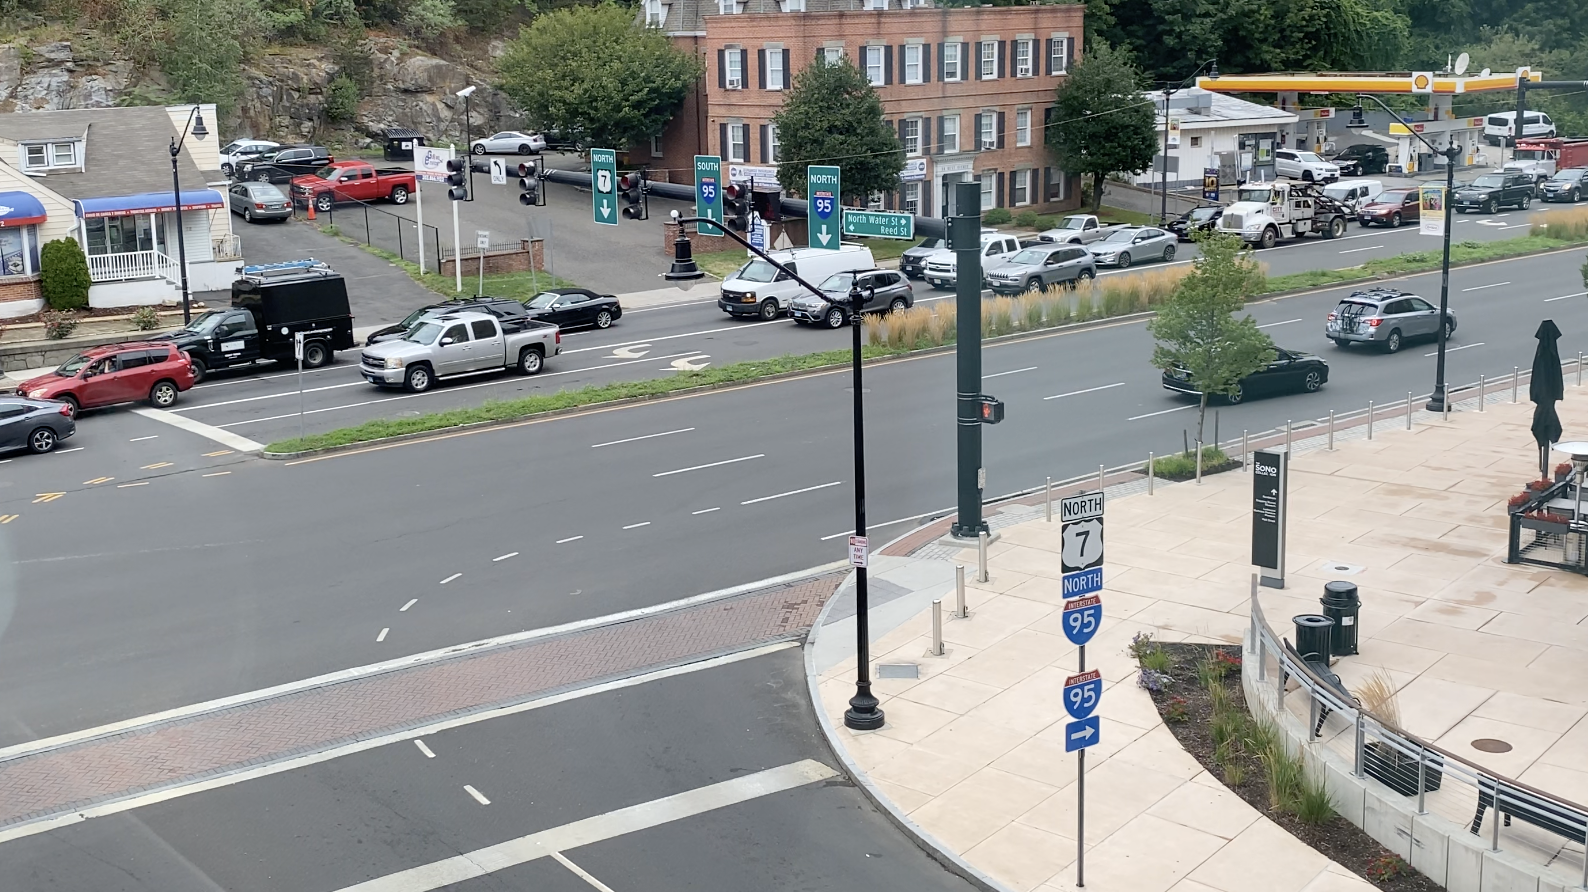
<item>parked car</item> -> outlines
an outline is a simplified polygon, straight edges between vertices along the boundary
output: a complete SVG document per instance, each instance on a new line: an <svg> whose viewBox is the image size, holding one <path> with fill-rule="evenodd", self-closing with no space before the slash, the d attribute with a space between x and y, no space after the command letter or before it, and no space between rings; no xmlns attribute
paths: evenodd
<svg viewBox="0 0 1588 892"><path fill-rule="evenodd" d="M1037 237L1043 241L1074 244L1089 244L1105 237L1115 230L1121 228L1119 224L1103 225L1095 215L1087 214L1072 214L1063 218L1056 227L1039 233Z"/></svg>
<svg viewBox="0 0 1588 892"><path fill-rule="evenodd" d="M476 155L495 154L515 154L522 155L539 154L547 148L547 141L541 134L516 131L503 131L475 141L471 145L471 152Z"/></svg>
<svg viewBox="0 0 1588 892"><path fill-rule="evenodd" d="M1224 212L1224 206L1195 207L1167 224L1167 228L1176 235L1177 241L1190 241L1194 231L1213 231Z"/></svg>
<svg viewBox="0 0 1588 892"><path fill-rule="evenodd" d="M425 392L438 380L515 368L524 375L539 374L546 359L560 352L560 330L554 325L530 321L516 331L505 331L497 318L489 313L461 312L422 321L398 339L366 347L361 356L360 375L378 387L400 386L412 393Z"/></svg>
<svg viewBox="0 0 1588 892"><path fill-rule="evenodd" d="M542 291L524 305L529 318L536 321L553 323L563 329L588 325L600 329L605 329L622 316L622 308L616 295L598 293L587 289L570 287Z"/></svg>
<svg viewBox="0 0 1588 892"><path fill-rule="evenodd" d="M297 176L311 174L335 160L325 146L298 145L279 148L241 163L234 169L234 178L281 184L287 183Z"/></svg>
<svg viewBox="0 0 1588 892"><path fill-rule="evenodd" d="M1410 189L1398 188L1382 191L1365 203L1358 206L1356 213L1359 224L1363 226L1381 225L1398 227L1408 222L1417 222L1420 217L1420 203L1418 190L1414 188Z"/></svg>
<svg viewBox="0 0 1588 892"><path fill-rule="evenodd" d="M1557 172L1540 185L1538 197L1545 202L1565 201L1575 203L1588 193L1588 168L1570 168Z"/></svg>
<svg viewBox="0 0 1588 892"><path fill-rule="evenodd" d="M245 181L235 183L228 188L228 203L231 212L242 216L246 222L252 223L272 220L283 221L291 218L293 212L287 196L276 184L266 182Z"/></svg>
<svg viewBox="0 0 1588 892"><path fill-rule="evenodd" d="M1388 288L1358 290L1341 301L1326 319L1326 336L1342 349L1356 342L1382 346L1387 353L1397 353L1406 339L1428 337L1437 338L1439 331L1439 309L1413 293ZM1447 310L1445 324L1447 341L1456 329L1457 321L1454 310Z"/></svg>
<svg viewBox="0 0 1588 892"><path fill-rule="evenodd" d="M386 200L398 205L406 204L410 197L418 188L415 174L410 170L403 168L378 169L364 160L333 162L308 175L294 177L291 181L291 193L293 201L313 205L318 212L329 212L337 202L353 201L370 202Z"/></svg>
<svg viewBox="0 0 1588 892"><path fill-rule="evenodd" d="M1524 173L1490 173L1477 176L1470 185L1455 189L1453 205L1457 212L1479 211L1493 213L1503 206L1513 206L1524 210L1528 208L1535 193L1535 181L1532 175Z"/></svg>
<svg viewBox="0 0 1588 892"><path fill-rule="evenodd" d="M1096 264L1091 254L1083 247L1071 244L1055 244L1024 248L1008 259L987 268L985 274L992 291L999 294L1015 294L1028 291L1037 291L1059 285L1075 285L1078 281L1096 278Z"/></svg>
<svg viewBox="0 0 1588 892"><path fill-rule="evenodd" d="M51 452L60 442L76 433L72 407L63 401L32 399L21 396L0 396L0 453L24 449L36 454Z"/></svg>
<svg viewBox="0 0 1588 892"><path fill-rule="evenodd" d="M542 134L550 151L583 152L586 142L585 137L577 133L567 133L555 130L548 130Z"/></svg>
<svg viewBox="0 0 1588 892"><path fill-rule="evenodd" d="M187 357L173 343L129 342L90 348L80 353L53 371L24 382L18 388L18 393L30 400L52 400L66 404L72 419L82 410L145 400L156 408L167 409L177 402L179 393L189 390L194 384L193 372Z"/></svg>
<svg viewBox="0 0 1588 892"><path fill-rule="evenodd" d="M1124 269L1141 260L1160 259L1166 262L1173 260L1176 254L1177 238L1173 234L1161 229L1141 226L1126 226L1116 230L1103 239L1090 245L1088 249L1098 265L1115 266Z"/></svg>
<svg viewBox="0 0 1588 892"><path fill-rule="evenodd" d="M452 313L469 311L490 313L498 318L506 330L522 326L529 318L523 303L513 298L482 297L451 299L424 306L412 312L400 322L378 329L367 336L365 342L366 346L399 338L414 325L421 321Z"/></svg>
<svg viewBox="0 0 1588 892"><path fill-rule="evenodd" d="M1317 392L1328 380L1329 369L1326 361L1316 355L1277 348L1275 359L1264 368L1241 380L1232 392L1221 396L1229 405L1239 404L1252 397L1297 392ZM1190 373L1181 366L1164 371L1162 382L1164 388L1179 393L1201 397L1201 392L1191 380Z"/></svg>
<svg viewBox="0 0 1588 892"><path fill-rule="evenodd" d="M1348 209L1354 214L1362 206L1384 191L1383 183L1375 179L1355 179L1351 180L1341 180L1324 187L1323 193Z"/></svg>
<svg viewBox="0 0 1588 892"><path fill-rule="evenodd" d="M759 258L753 258L722 283L719 294L718 308L732 316L756 316L763 320L773 320L800 294L808 293L805 288L772 265ZM797 248L769 252L769 256L793 270L802 279L817 285L833 274L875 268L876 264L870 249L859 244L843 244L838 251L812 248Z"/></svg>
<svg viewBox="0 0 1588 892"><path fill-rule="evenodd" d="M908 279L920 279L924 277L926 259L933 254L949 247L946 238L927 237L914 246L905 250L901 256L899 269Z"/></svg>
<svg viewBox="0 0 1588 892"><path fill-rule="evenodd" d="M1299 179L1308 182L1332 182L1341 176L1340 168L1312 152L1287 149L1277 149L1273 151L1275 172L1277 176Z"/></svg>
<svg viewBox="0 0 1588 892"><path fill-rule="evenodd" d="M269 140L238 139L219 149L220 167L221 173L231 176L237 165L244 161L254 159L261 155L278 148L280 144Z"/></svg>
<svg viewBox="0 0 1588 892"><path fill-rule="evenodd" d="M985 228L980 235L981 263L983 271L1020 251L1023 247L1017 237ZM936 252L928 258L925 268L925 278L933 287L941 289L955 289L957 282L957 252L946 248Z"/></svg>
<svg viewBox="0 0 1588 892"><path fill-rule="evenodd" d="M789 305L789 316L797 324L821 324L834 329L842 327L849 318L848 302L852 286L857 285L863 298L862 312L889 312L905 310L914 304L913 288L903 274L879 268L859 271L835 273L817 285L826 297L818 297L807 292L794 298Z"/></svg>
<svg viewBox="0 0 1588 892"><path fill-rule="evenodd" d="M1338 167L1341 176L1352 177L1386 173L1389 165L1389 155L1386 147L1372 144L1358 144L1346 148L1328 160Z"/></svg>

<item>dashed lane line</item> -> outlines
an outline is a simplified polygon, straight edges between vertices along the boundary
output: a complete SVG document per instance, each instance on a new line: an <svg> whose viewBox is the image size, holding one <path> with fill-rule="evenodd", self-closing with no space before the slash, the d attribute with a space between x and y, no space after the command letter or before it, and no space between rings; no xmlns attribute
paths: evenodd
<svg viewBox="0 0 1588 892"><path fill-rule="evenodd" d="M145 486L150 485L150 481L139 481L135 482L120 484L116 488L128 488Z"/></svg>
<svg viewBox="0 0 1588 892"><path fill-rule="evenodd" d="M509 559L518 555L520 553L515 551L501 555L492 559L492 562L498 562Z"/></svg>
<svg viewBox="0 0 1588 892"><path fill-rule="evenodd" d="M647 521L628 525L622 527L623 530L627 530L639 528L651 525L652 522Z"/></svg>
<svg viewBox="0 0 1588 892"><path fill-rule="evenodd" d="M455 573L441 580L439 584L444 585L461 577L462 573L460 571L459 573Z"/></svg>
<svg viewBox="0 0 1588 892"><path fill-rule="evenodd" d="M764 453L747 456L662 472L653 474L653 478L658 478L737 463L758 459L766 457Z"/></svg>
<svg viewBox="0 0 1588 892"><path fill-rule="evenodd" d="M746 506L781 498L828 488L841 485L841 480L831 482L749 500L743 501L739 504Z"/></svg>
<svg viewBox="0 0 1588 892"><path fill-rule="evenodd" d="M565 544L586 538L582 535L578 535L557 540L555 544Z"/></svg>
<svg viewBox="0 0 1588 892"><path fill-rule="evenodd" d="M4 515L0 515L0 524L7 524L19 518L20 514L8 514Z"/></svg>
<svg viewBox="0 0 1588 892"><path fill-rule="evenodd" d="M1119 387L1125 386L1125 382L1119 382L1111 384L1099 386L1048 396L1043 398L1044 401L1058 399L1106 390Z"/></svg>
<svg viewBox="0 0 1588 892"><path fill-rule="evenodd" d="M390 630L389 627L381 629L377 636L376 641L378 643L384 642Z"/></svg>
<svg viewBox="0 0 1588 892"><path fill-rule="evenodd" d="M84 481L83 485L87 486L91 485L95 485L111 481L116 478L105 476L103 476Z"/></svg>
<svg viewBox="0 0 1588 892"><path fill-rule="evenodd" d="M416 746L425 757L432 759L436 757L434 752L421 740L415 739L414 742Z"/></svg>
<svg viewBox="0 0 1588 892"><path fill-rule="evenodd" d="M413 598L400 608L398 612L406 612L418 602L418 598Z"/></svg>
<svg viewBox="0 0 1588 892"><path fill-rule="evenodd" d="M635 442L697 430L693 427L685 428L606 442L594 444L590 448L599 448Z"/></svg>
<svg viewBox="0 0 1588 892"><path fill-rule="evenodd" d="M463 789L481 805L491 805L490 800L482 794L473 786L466 784Z"/></svg>
<svg viewBox="0 0 1588 892"><path fill-rule="evenodd" d="M585 881L600 892L615 892L611 888L573 862L561 853L555 851L550 853L551 857L577 876Z"/></svg>
<svg viewBox="0 0 1588 892"><path fill-rule="evenodd" d="M36 494L36 498L32 500L32 504L38 504L52 502L64 496L67 493L61 492L52 492L50 493L44 493Z"/></svg>

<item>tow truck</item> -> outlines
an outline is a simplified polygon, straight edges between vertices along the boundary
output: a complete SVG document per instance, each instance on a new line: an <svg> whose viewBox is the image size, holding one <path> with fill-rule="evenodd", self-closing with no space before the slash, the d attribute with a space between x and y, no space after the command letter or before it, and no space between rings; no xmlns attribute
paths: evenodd
<svg viewBox="0 0 1588 892"><path fill-rule="evenodd" d="M1217 224L1217 231L1238 236L1247 243L1262 248L1272 247L1285 235L1284 228L1289 227L1291 237L1297 238L1311 234L1330 239L1344 235L1351 214L1346 206L1326 195L1319 184L1294 181L1244 182L1238 188L1237 201L1225 209Z"/></svg>
<svg viewBox="0 0 1588 892"><path fill-rule="evenodd" d="M1540 184L1560 170L1588 167L1588 138L1524 138L1517 144L1512 160L1505 162L1502 171L1510 173L1524 173L1532 175L1536 183Z"/></svg>

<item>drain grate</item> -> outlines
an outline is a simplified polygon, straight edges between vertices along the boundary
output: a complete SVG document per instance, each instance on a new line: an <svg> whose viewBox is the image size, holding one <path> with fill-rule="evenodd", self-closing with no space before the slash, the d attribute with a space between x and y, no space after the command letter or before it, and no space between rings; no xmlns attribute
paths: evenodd
<svg viewBox="0 0 1588 892"><path fill-rule="evenodd" d="M900 663L898 664L878 664L876 668L876 674L879 679L889 678L898 679L919 679L919 665L912 663Z"/></svg>
<svg viewBox="0 0 1588 892"><path fill-rule="evenodd" d="M1318 568L1322 572L1342 576L1352 576L1360 573L1366 568L1362 566L1329 560L1325 560Z"/></svg>
<svg viewBox="0 0 1588 892"><path fill-rule="evenodd" d="M1491 753L1503 753L1511 751L1513 749L1512 745L1502 740L1487 738L1474 739L1470 744L1473 748L1482 752Z"/></svg>

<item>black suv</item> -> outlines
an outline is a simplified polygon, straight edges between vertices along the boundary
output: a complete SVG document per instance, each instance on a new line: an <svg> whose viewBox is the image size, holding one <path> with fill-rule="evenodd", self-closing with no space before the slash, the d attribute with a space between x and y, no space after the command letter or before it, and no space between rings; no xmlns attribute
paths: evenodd
<svg viewBox="0 0 1588 892"><path fill-rule="evenodd" d="M365 346L395 339L407 332L412 325L421 320L454 312L467 311L485 312L496 316L504 329L522 326L528 321L528 315L523 304L515 299L487 297L451 299L422 307L412 312L399 323L381 328L367 336Z"/></svg>
<svg viewBox="0 0 1588 892"><path fill-rule="evenodd" d="M1588 193L1588 168L1569 168L1557 172L1539 186L1539 198L1546 202L1563 201L1575 203Z"/></svg>
<svg viewBox="0 0 1588 892"><path fill-rule="evenodd" d="M238 165L235 172L237 179L280 184L290 182L294 177L313 173L334 160L325 146L295 145L280 148Z"/></svg>
<svg viewBox="0 0 1588 892"><path fill-rule="evenodd" d="M1169 222L1165 227L1175 234L1178 240L1183 242L1192 240L1192 233L1196 231L1211 231L1215 229L1225 209L1221 206L1212 206L1194 208L1175 220Z"/></svg>
<svg viewBox="0 0 1588 892"><path fill-rule="evenodd" d="M1353 177L1387 172L1389 157L1386 147L1368 144L1360 144L1348 147L1328 160L1340 168L1341 177Z"/></svg>
<svg viewBox="0 0 1588 892"><path fill-rule="evenodd" d="M1454 207L1458 212L1465 213L1472 209L1492 214L1501 206L1513 206L1524 210L1528 208L1535 194L1535 181L1532 175L1496 172L1478 176L1468 185L1458 187L1454 193Z"/></svg>

